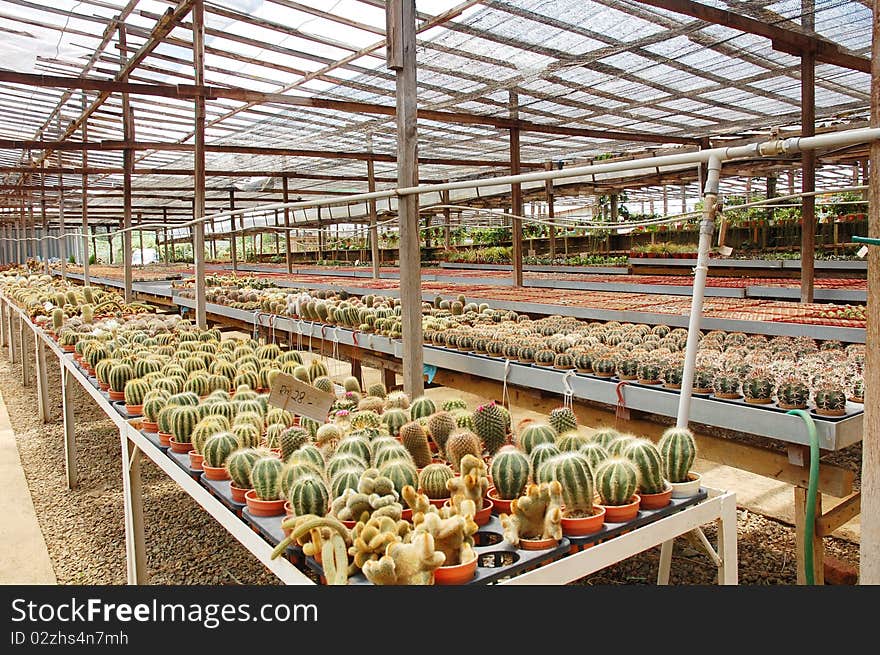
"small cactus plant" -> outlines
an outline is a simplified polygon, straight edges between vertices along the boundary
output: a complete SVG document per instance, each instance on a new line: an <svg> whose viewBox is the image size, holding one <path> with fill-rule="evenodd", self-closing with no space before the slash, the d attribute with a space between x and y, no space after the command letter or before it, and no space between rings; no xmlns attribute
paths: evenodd
<svg viewBox="0 0 880 655"><path fill-rule="evenodd" d="M238 443L234 436L227 432L219 432L208 438L202 446L201 451L204 457L204 463L212 467L223 467L231 454L238 449Z"/></svg>
<svg viewBox="0 0 880 655"><path fill-rule="evenodd" d="M576 429L578 425L576 416L574 412L570 407L564 406L552 409L548 417L548 423L556 430L557 434L562 434Z"/></svg>
<svg viewBox="0 0 880 655"><path fill-rule="evenodd" d="M309 514L322 517L328 512L330 500L327 485L321 480L313 476L303 476L291 485L287 494L287 499L293 516L303 516Z"/></svg>
<svg viewBox="0 0 880 655"><path fill-rule="evenodd" d="M283 464L279 458L272 456L265 456L258 459L253 463L250 474L251 485L257 498L261 500L267 501L278 500L280 493L280 481Z"/></svg>
<svg viewBox="0 0 880 655"><path fill-rule="evenodd" d="M545 423L533 422L523 427L520 431L516 439L517 446L529 455L536 446L541 443L555 443L558 434L554 427Z"/></svg>
<svg viewBox="0 0 880 655"><path fill-rule="evenodd" d="M559 353L555 355L553 364L554 368L566 370L574 368L574 364L573 359L571 355L567 353Z"/></svg>
<svg viewBox="0 0 880 655"><path fill-rule="evenodd" d="M617 366L616 362L613 358L602 356L603 357L598 357L593 360L592 365L593 374L599 377L604 377L609 378L615 375Z"/></svg>
<svg viewBox="0 0 880 655"><path fill-rule="evenodd" d="M740 377L735 374L727 372L722 372L717 375L713 382L714 395L719 398L730 399L737 399L741 397L740 390Z"/></svg>
<svg viewBox="0 0 880 655"><path fill-rule="evenodd" d="M439 499L448 498L450 493L446 483L454 477L454 472L448 465L441 463L432 463L422 469L419 474L418 481L418 490L423 493L430 499Z"/></svg>
<svg viewBox="0 0 880 655"><path fill-rule="evenodd" d="M637 374L638 382L645 384L659 384L661 376L661 367L656 361L643 361L638 365Z"/></svg>
<svg viewBox="0 0 880 655"><path fill-rule="evenodd" d="M541 482L557 481L562 485L563 515L570 518L580 518L593 515L593 510L595 490L594 485L594 476L587 458L581 453L574 451L566 451L547 460L542 464Z"/></svg>
<svg viewBox="0 0 880 655"><path fill-rule="evenodd" d="M746 402L756 404L768 404L772 402L773 396L775 389L775 381L772 375L760 369L756 369L751 372L743 381L742 385L744 397Z"/></svg>
<svg viewBox="0 0 880 655"><path fill-rule="evenodd" d="M381 417L381 422L384 423L390 435L397 438L403 425L410 422L410 416L408 412L405 408L401 408L397 406L393 406L385 411Z"/></svg>
<svg viewBox="0 0 880 655"><path fill-rule="evenodd" d="M474 433L468 430L459 430L450 435L446 444L446 458L452 467L454 471L458 472L461 459L467 454L471 454L477 457L481 457L483 448L479 437Z"/></svg>
<svg viewBox="0 0 880 655"><path fill-rule="evenodd" d="M457 424L453 415L447 411L441 410L431 415L428 419L427 427L431 439L440 453L444 453L447 440L450 434L457 428Z"/></svg>
<svg viewBox="0 0 880 655"><path fill-rule="evenodd" d="M671 427L664 431L657 445L663 461L664 469L664 477L671 482L676 484L688 481L688 476L696 456L696 444L692 433L688 428Z"/></svg>
<svg viewBox="0 0 880 655"><path fill-rule="evenodd" d="M828 416L843 416L846 412L846 393L840 386L829 383L823 383L814 390L814 400L817 414Z"/></svg>
<svg viewBox="0 0 880 655"><path fill-rule="evenodd" d="M635 465L638 472L638 493L643 494L658 494L664 492L667 488L667 483L664 477L662 456L658 448L649 439L636 439L624 448L623 455Z"/></svg>
<svg viewBox="0 0 880 655"><path fill-rule="evenodd" d="M594 475L596 490L599 496L601 504L605 506L620 506L630 504L638 486L638 472L634 464L624 457L611 457L599 465Z"/></svg>
<svg viewBox="0 0 880 655"><path fill-rule="evenodd" d="M426 396L422 396L413 400L413 401L409 409L412 420L428 417L436 412L435 402Z"/></svg>
<svg viewBox="0 0 880 655"><path fill-rule="evenodd" d="M498 451L507 441L507 433L506 416L501 406L493 401L487 404L479 406L473 411L472 416L474 427L474 431L480 438L486 450L491 455Z"/></svg>
<svg viewBox="0 0 880 655"><path fill-rule="evenodd" d="M777 405L783 409L807 409L810 391L806 384L794 377L787 377L780 382L777 391Z"/></svg>
<svg viewBox="0 0 880 655"><path fill-rule="evenodd" d="M554 350L547 348L542 348L535 351L534 358L535 363L540 366L552 366L555 360L556 354Z"/></svg>
<svg viewBox="0 0 880 655"><path fill-rule="evenodd" d="M520 496L528 483L531 472L529 459L526 454L513 446L503 446L494 456L491 463L490 470L497 497L506 500L511 500Z"/></svg>
<svg viewBox="0 0 880 655"><path fill-rule="evenodd" d="M402 443L410 453L417 468L422 468L431 463L431 454L427 435L424 429L420 423L415 420L405 424L400 428L399 432Z"/></svg>

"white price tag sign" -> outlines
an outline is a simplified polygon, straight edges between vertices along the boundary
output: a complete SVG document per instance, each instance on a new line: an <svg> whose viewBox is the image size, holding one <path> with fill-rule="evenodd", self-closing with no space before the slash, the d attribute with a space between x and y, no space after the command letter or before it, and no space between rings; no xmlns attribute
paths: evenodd
<svg viewBox="0 0 880 655"><path fill-rule="evenodd" d="M324 424L331 406L336 399L335 395L324 392L287 374L280 373L274 379L270 388L268 403L297 415L305 416Z"/></svg>
<svg viewBox="0 0 880 655"><path fill-rule="evenodd" d="M868 253L868 247L864 244L856 253L857 256L861 258L865 257Z"/></svg>

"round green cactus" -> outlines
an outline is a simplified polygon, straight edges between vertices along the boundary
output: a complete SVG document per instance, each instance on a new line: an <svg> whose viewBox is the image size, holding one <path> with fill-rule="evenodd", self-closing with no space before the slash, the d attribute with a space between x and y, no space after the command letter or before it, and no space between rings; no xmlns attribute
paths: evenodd
<svg viewBox="0 0 880 655"><path fill-rule="evenodd" d="M304 476L294 482L287 491L287 500L290 505L293 516L303 516L309 514L321 517L325 516L329 508L330 494L326 484L319 478L311 476Z"/></svg>
<svg viewBox="0 0 880 655"><path fill-rule="evenodd" d="M291 426L283 431L279 437L279 446L281 450L281 460L286 461L298 449L311 442L311 436L307 430L300 426Z"/></svg>
<svg viewBox="0 0 880 655"><path fill-rule="evenodd" d="M528 455L531 453L535 446L541 443L555 443L558 434L554 427L547 423L535 422L530 422L521 429L516 439L516 445Z"/></svg>
<svg viewBox="0 0 880 655"><path fill-rule="evenodd" d="M625 446L622 454L635 465L638 472L638 493L657 494L667 490L667 483L664 477L664 466L661 454L658 448L649 439L636 439Z"/></svg>
<svg viewBox="0 0 880 655"><path fill-rule="evenodd" d="M327 476L332 479L341 471L345 469L358 469L361 473L366 470L369 466L368 462L353 453L340 453L337 451L327 462L325 470Z"/></svg>
<svg viewBox="0 0 880 655"><path fill-rule="evenodd" d="M529 456L531 469L535 484L541 482L537 477L539 471L542 464L548 459L561 453L558 447L553 443L539 443L534 446Z"/></svg>
<svg viewBox="0 0 880 655"><path fill-rule="evenodd" d="M411 421L408 410L395 406L388 409L381 415L381 421L386 427L391 436L397 437L403 425ZM378 425L370 427L380 427Z"/></svg>
<svg viewBox="0 0 880 655"><path fill-rule="evenodd" d="M134 378L125 383L124 390L124 396L125 404L131 406L137 406L143 404L145 396L150 390L150 385L146 382L139 378Z"/></svg>
<svg viewBox="0 0 880 655"><path fill-rule="evenodd" d="M448 465L441 463L432 463L422 469L419 473L417 488L429 498L434 499L449 498L450 492L446 482L454 477L454 472Z"/></svg>
<svg viewBox="0 0 880 655"><path fill-rule="evenodd" d="M402 492L403 487L409 485L415 488L418 484L419 474L414 464L410 460L400 459L392 459L382 464L379 468L380 475L385 477L391 480L399 496Z"/></svg>
<svg viewBox="0 0 880 655"><path fill-rule="evenodd" d="M330 481L330 493L333 500L343 495L347 489L357 490L360 478L365 468L353 467L346 467L337 471Z"/></svg>
<svg viewBox="0 0 880 655"><path fill-rule="evenodd" d="M786 409L807 409L810 392L809 387L795 377L788 377L780 382L777 391L777 402L780 407Z"/></svg>
<svg viewBox="0 0 880 655"><path fill-rule="evenodd" d="M638 472L634 464L624 457L611 457L601 463L597 468L594 474L595 486L602 505L609 506L621 506L631 503L638 486Z"/></svg>
<svg viewBox="0 0 880 655"><path fill-rule="evenodd" d="M772 375L759 369L753 371L743 380L742 385L743 392L746 402L757 404L769 404L772 400L775 389L775 381Z"/></svg>
<svg viewBox="0 0 880 655"><path fill-rule="evenodd" d="M726 372L720 372L715 378L713 382L714 394L721 398L730 398L735 399L741 397L740 390L740 377L734 373Z"/></svg>
<svg viewBox="0 0 880 655"><path fill-rule="evenodd" d="M545 461L541 466L541 481L549 482L555 480L559 482L562 487L562 493L565 515L572 518L577 517L589 516L593 514L594 497L595 493L594 476L588 460L583 454L575 451L567 451L554 456Z"/></svg>
<svg viewBox="0 0 880 655"><path fill-rule="evenodd" d="M116 363L109 371L107 378L111 391L123 394L126 383L135 377L133 367L126 363Z"/></svg>
<svg viewBox="0 0 880 655"><path fill-rule="evenodd" d="M237 439L230 432L219 432L208 438L204 443L200 451L204 457L204 463L212 467L223 467L231 454L239 448Z"/></svg>
<svg viewBox="0 0 880 655"><path fill-rule="evenodd" d="M176 406L170 417L171 433L177 443L189 443L191 440L191 435L196 425L200 419L200 413L197 407L190 405Z"/></svg>
<svg viewBox="0 0 880 655"><path fill-rule="evenodd" d="M578 452L579 452L585 456L590 464L591 470L595 471L599 463L610 457L607 451L599 442L591 440L581 446Z"/></svg>
<svg viewBox="0 0 880 655"><path fill-rule="evenodd" d="M372 446L368 438L349 435L341 439L338 443L335 453L336 455L352 453L368 463L372 458Z"/></svg>
<svg viewBox="0 0 880 655"><path fill-rule="evenodd" d="M283 465L281 460L273 456L264 456L254 461L250 474L250 478L251 484L257 498L261 500L268 501L277 500L281 494L280 481Z"/></svg>
<svg viewBox="0 0 880 655"><path fill-rule="evenodd" d="M846 414L846 393L843 388L831 383L822 383L816 389L814 393L814 400L817 413L822 415L835 416L841 416Z"/></svg>
<svg viewBox="0 0 880 655"><path fill-rule="evenodd" d="M682 483L688 481L688 476L696 456L696 444L692 432L686 428L671 427L664 431L657 445L663 461L664 469L664 477L672 483Z"/></svg>
<svg viewBox="0 0 880 655"><path fill-rule="evenodd" d="M507 442L507 422L504 409L493 401L479 406L472 412L474 431L481 440L488 453L492 455Z"/></svg>
<svg viewBox="0 0 880 655"><path fill-rule="evenodd" d="M570 407L565 406L555 408L551 411L548 417L549 424L556 430L557 434L562 434L577 429L578 425L577 418L573 410Z"/></svg>
<svg viewBox="0 0 880 655"><path fill-rule="evenodd" d="M529 481L531 470L529 459L525 453L513 446L503 446L494 456L491 462L490 471L497 496L505 500L511 500L521 495Z"/></svg>
<svg viewBox="0 0 880 655"><path fill-rule="evenodd" d="M412 401L410 408L410 415L413 420L428 417L436 412L436 406L432 399L431 399L426 396L421 396Z"/></svg>

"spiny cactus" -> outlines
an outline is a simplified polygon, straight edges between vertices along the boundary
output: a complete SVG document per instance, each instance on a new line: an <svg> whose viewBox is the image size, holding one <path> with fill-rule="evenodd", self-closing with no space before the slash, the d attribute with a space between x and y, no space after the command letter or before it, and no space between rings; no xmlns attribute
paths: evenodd
<svg viewBox="0 0 880 655"><path fill-rule="evenodd" d="M589 462L591 470L595 471L596 467L603 461L609 457L607 450L599 443L595 441L590 441L581 446L578 452L579 452L585 456Z"/></svg>
<svg viewBox="0 0 880 655"><path fill-rule="evenodd" d="M623 455L635 465L638 472L638 493L657 494L667 490L667 485L664 476L664 466L661 454L658 448L649 439L636 439L628 444L623 450Z"/></svg>
<svg viewBox="0 0 880 655"><path fill-rule="evenodd" d="M379 469L380 475L386 477L392 481L396 492L400 495L404 487L408 485L415 487L418 483L419 474L416 468L411 461L400 459L394 459L384 463Z"/></svg>
<svg viewBox="0 0 880 655"><path fill-rule="evenodd" d="M664 470L664 477L673 483L682 483L688 481L688 476L696 456L696 444L692 432L686 428L671 427L664 431L658 443L658 449L663 460Z"/></svg>
<svg viewBox="0 0 880 655"><path fill-rule="evenodd" d="M572 451L577 451L590 440L589 436L576 430L572 430L559 435L555 443L561 452Z"/></svg>
<svg viewBox="0 0 880 655"><path fill-rule="evenodd" d="M562 434L577 428L577 418L573 411L570 407L564 406L555 408L550 413L548 419L549 424L556 430L557 434Z"/></svg>
<svg viewBox="0 0 880 655"><path fill-rule="evenodd" d="M427 435L424 429L418 421L412 421L403 425L400 429L399 433L402 443L410 453L417 468L422 468L431 463L431 454Z"/></svg>
<svg viewBox="0 0 880 655"><path fill-rule="evenodd" d="M399 442L395 442L387 446L374 448L371 464L374 468L379 468L387 462L395 460L404 460L413 464L412 454Z"/></svg>
<svg viewBox="0 0 880 655"><path fill-rule="evenodd" d="M212 467L223 467L231 454L238 449L238 443L235 437L231 434L227 432L219 432L208 438L202 446L201 452L204 457L204 463Z"/></svg>
<svg viewBox="0 0 880 655"><path fill-rule="evenodd" d="M124 396L125 404L129 406L137 406L142 405L146 394L150 391L150 385L139 378L134 378L125 383L124 390Z"/></svg>
<svg viewBox="0 0 880 655"><path fill-rule="evenodd" d="M325 461L322 453L317 447L311 444L306 444L295 450L286 461L294 463L300 462L310 464L323 476L325 465Z"/></svg>
<svg viewBox="0 0 880 655"><path fill-rule="evenodd" d="M449 436L458 426L453 415L449 412L442 410L436 412L429 416L427 424L428 431L431 439L440 453L444 453L446 444Z"/></svg>
<svg viewBox="0 0 880 655"><path fill-rule="evenodd" d="M345 469L359 469L361 473L366 470L369 466L368 462L356 455L351 453L343 453L341 454L337 451L327 462L325 470L327 477L332 478L336 476L339 472Z"/></svg>
<svg viewBox="0 0 880 655"><path fill-rule="evenodd" d="M771 402L775 389L775 382L773 376L766 372L759 369L751 372L742 383L743 392L746 402L757 404L767 404Z"/></svg>
<svg viewBox="0 0 880 655"><path fill-rule="evenodd" d="M599 465L594 474L595 486L602 505L611 506L622 506L630 503L638 485L638 473L634 464L624 457L611 457Z"/></svg>
<svg viewBox="0 0 880 655"><path fill-rule="evenodd" d="M541 366L552 366L556 357L556 352L549 348L540 348L535 351L534 358L535 363Z"/></svg>
<svg viewBox="0 0 880 655"><path fill-rule="evenodd" d="M637 438L633 434L623 433L610 441L606 447L606 449L610 457L616 457L623 456L623 452L627 446Z"/></svg>
<svg viewBox="0 0 880 655"><path fill-rule="evenodd" d="M452 412L456 410L467 410L467 402L460 398L453 398L447 400L442 403L442 410L449 412Z"/></svg>
<svg viewBox="0 0 880 655"><path fill-rule="evenodd" d="M297 450L311 441L311 435L305 429L300 426L291 426L282 432L279 438L279 445L281 449L281 459L285 461Z"/></svg>
<svg viewBox="0 0 880 655"><path fill-rule="evenodd" d="M531 470L529 459L525 453L513 446L504 446L496 453L492 459L490 470L497 497L506 500L510 500L521 495L529 481Z"/></svg>
<svg viewBox="0 0 880 655"><path fill-rule="evenodd" d="M200 419L200 413L196 406L189 405L176 407L171 416L170 426L172 435L177 443L189 443L191 439L191 435L196 425Z"/></svg>
<svg viewBox="0 0 880 655"><path fill-rule="evenodd" d="M343 386L346 391L361 392L361 386L359 381L356 377L352 376L347 376L343 381Z"/></svg>
<svg viewBox="0 0 880 655"><path fill-rule="evenodd" d="M282 462L277 457L271 456L265 456L256 460L252 466L250 476L251 484L258 499L266 501L278 500L280 493L280 479L283 466Z"/></svg>
<svg viewBox="0 0 880 655"><path fill-rule="evenodd" d="M334 386L332 380L327 376L318 376L312 381L312 385L319 390L328 393L334 393Z"/></svg>
<svg viewBox="0 0 880 655"><path fill-rule="evenodd" d="M455 471L459 471L459 464L462 458L468 454L478 457L482 456L482 445L479 437L473 432L466 430L460 430L451 434L448 439L446 445L446 459Z"/></svg>
<svg viewBox="0 0 880 655"><path fill-rule="evenodd" d="M531 422L521 429L516 439L517 446L524 451L527 455L531 453L535 446L541 443L555 443L558 434L554 427L548 424L539 422Z"/></svg>
<svg viewBox="0 0 880 655"><path fill-rule="evenodd" d="M573 518L591 516L593 512L594 496L594 484L593 473L588 460L583 454L575 451L566 451L547 460L541 465L541 480L545 482L558 481L562 488L562 494L565 516Z"/></svg>
<svg viewBox="0 0 880 655"><path fill-rule="evenodd" d="M382 423L385 425L390 435L396 437L398 436L403 425L411 421L407 410L399 407L392 407L385 410L381 418Z"/></svg>
<svg viewBox="0 0 880 655"><path fill-rule="evenodd" d="M613 440L621 436L621 433L616 429L609 427L600 427L590 436L591 440L597 443L607 450L608 447Z"/></svg>
<svg viewBox="0 0 880 655"><path fill-rule="evenodd" d="M482 509L483 500L489 485L486 465L482 458L467 453L462 458L459 464L460 474L447 482L447 487L450 492L450 506L457 512L462 513L462 504L469 500L474 502L476 510Z"/></svg>
<svg viewBox="0 0 880 655"><path fill-rule="evenodd" d="M336 448L335 454L339 455L344 454L354 454L365 461L369 462L373 455L373 451L370 441L364 437L348 435L339 441Z"/></svg>
<svg viewBox="0 0 880 655"><path fill-rule="evenodd" d="M562 538L562 487L557 481L551 483L531 484L527 487L524 495L514 500L511 505L511 514L501 514L499 518L502 524L504 540L518 548L522 539L554 539L558 540Z"/></svg>
<svg viewBox="0 0 880 655"><path fill-rule="evenodd" d="M643 361L638 364L637 375L639 382L646 383L654 383L659 382L661 374L661 367L656 361Z"/></svg>
<svg viewBox="0 0 880 655"><path fill-rule="evenodd" d="M542 464L550 458L561 453L555 443L546 442L535 445L529 456L530 460L530 466L535 483L539 481L537 476Z"/></svg>
<svg viewBox="0 0 880 655"><path fill-rule="evenodd" d="M349 421L353 430L360 430L366 428L379 428L382 424L382 419L378 413L368 410L358 410L349 415Z"/></svg>
<svg viewBox="0 0 880 655"><path fill-rule="evenodd" d="M332 500L342 495L346 489L356 490L361 475L366 468L352 467L346 467L337 471L330 481L330 492Z"/></svg>
<svg viewBox="0 0 880 655"><path fill-rule="evenodd" d="M740 377L734 373L722 372L716 376L713 383L714 393L718 398L728 398L735 399L741 397L740 390Z"/></svg>
<svg viewBox="0 0 880 655"><path fill-rule="evenodd" d="M385 385L381 383L374 383L369 385L367 389L367 395L384 399L386 397L387 393Z"/></svg>
<svg viewBox="0 0 880 655"><path fill-rule="evenodd" d="M431 499L435 499L448 498L450 493L446 482L454 477L454 473L448 465L441 463L432 463L423 468L419 473L417 489Z"/></svg>
<svg viewBox="0 0 880 655"><path fill-rule="evenodd" d="M386 410L394 408L397 408L405 410L409 408L410 404L410 398L406 393L400 390L392 391L386 395L385 402L385 406Z"/></svg>
<svg viewBox="0 0 880 655"><path fill-rule="evenodd" d="M409 409L411 418L414 420L430 416L436 412L436 406L432 399L431 399L426 396L421 396L414 399Z"/></svg>
<svg viewBox="0 0 880 655"><path fill-rule="evenodd" d="M108 377L108 381L110 385L110 391L123 394L126 383L130 380L134 378L134 370L128 363L118 363L109 370Z"/></svg>
<svg viewBox="0 0 880 655"><path fill-rule="evenodd" d="M507 433L505 416L501 407L494 402L479 406L473 411L472 415L474 426L474 431L482 441L483 445L491 456L507 442Z"/></svg>
<svg viewBox="0 0 880 655"><path fill-rule="evenodd" d="M781 381L777 390L777 398L779 406L786 409L805 409L808 403L810 391L808 387L802 382L796 378L792 377L788 377Z"/></svg>
<svg viewBox="0 0 880 655"><path fill-rule="evenodd" d="M236 423L231 426L230 430L235 436L241 447L256 447L260 445L261 435L259 429L255 427L252 423L244 422L246 423Z"/></svg>
<svg viewBox="0 0 880 655"><path fill-rule="evenodd" d="M831 383L823 383L814 391L814 400L816 407L816 412L821 415L836 416L841 416L846 414L846 394L843 388Z"/></svg>
<svg viewBox="0 0 880 655"><path fill-rule="evenodd" d="M311 476L304 476L294 482L287 491L287 499L293 516L300 516L311 514L322 517L327 513L330 501L329 491L325 483L318 478Z"/></svg>

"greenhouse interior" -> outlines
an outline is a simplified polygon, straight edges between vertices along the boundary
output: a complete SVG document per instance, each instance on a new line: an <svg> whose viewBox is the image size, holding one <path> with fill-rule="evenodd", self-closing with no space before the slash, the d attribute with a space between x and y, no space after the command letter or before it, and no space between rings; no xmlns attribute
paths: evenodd
<svg viewBox="0 0 880 655"><path fill-rule="evenodd" d="M3 474L0 583L38 585L880 585L880 265L880 71L880 3L860 0L273 0L0 0L0 470Z"/></svg>

